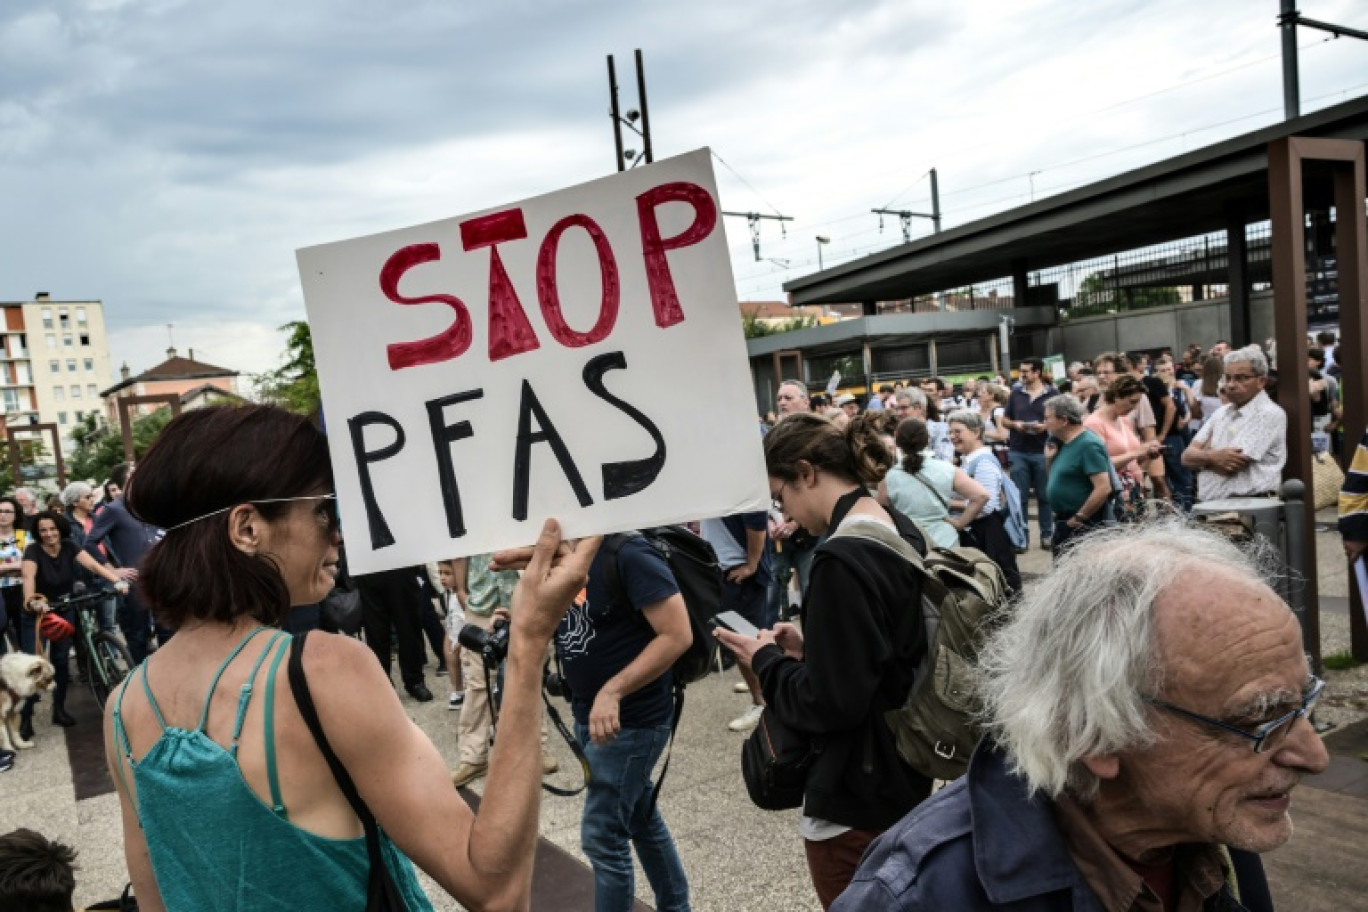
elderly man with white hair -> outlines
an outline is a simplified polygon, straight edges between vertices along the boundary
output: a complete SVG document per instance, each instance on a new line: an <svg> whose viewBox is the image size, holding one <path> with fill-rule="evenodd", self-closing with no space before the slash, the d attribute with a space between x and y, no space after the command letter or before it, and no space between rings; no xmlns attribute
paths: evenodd
<svg viewBox="0 0 1368 912"><path fill-rule="evenodd" d="M1237 547L1219 536L1169 520L1094 532L1068 550L1054 571L1027 590L1008 623L993 636L981 656L983 694L988 730L965 775L909 814L870 846L850 887L832 907L833 912L864 910L1223 910L1272 909L1259 856L1291 838L1290 796L1301 777L1327 768L1327 752L1307 717L1324 685L1309 673L1297 620Z"/></svg>
<svg viewBox="0 0 1368 912"><path fill-rule="evenodd" d="M936 410L928 409L928 396L920 389L909 387L897 391L893 398L893 408L899 422L907 418L916 418L925 422L930 440L929 449L934 457L942 461L953 462L955 454L954 448L949 438L948 424L940 418L938 400Z"/></svg>
<svg viewBox="0 0 1368 912"><path fill-rule="evenodd" d="M1267 358L1256 344L1227 353L1224 357L1223 389L1228 402L1206 421L1181 456L1182 465L1197 472L1197 503L1234 497L1276 496L1287 456L1285 412L1264 393L1269 368Z"/></svg>

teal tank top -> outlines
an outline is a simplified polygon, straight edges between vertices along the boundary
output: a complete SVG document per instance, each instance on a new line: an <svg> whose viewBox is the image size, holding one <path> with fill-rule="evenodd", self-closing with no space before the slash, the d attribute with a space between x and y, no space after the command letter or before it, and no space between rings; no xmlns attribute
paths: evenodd
<svg viewBox="0 0 1368 912"><path fill-rule="evenodd" d="M291 824L279 789L273 727L276 671L290 647L291 637L277 630L261 653L240 693L230 749L226 750L206 734L210 702L222 673L263 627L248 634L221 665L213 678L198 727L193 732L166 725L146 680L146 661L140 670L143 689L163 733L149 751L135 763L121 715L123 697L132 681L121 691L113 714L114 733L137 787L136 813L147 843L153 872L163 901L169 912L306 912L312 910L364 910L369 863L364 837L338 839L312 834ZM265 750L271 805L264 804L245 782L237 764L237 747L256 674L269 655L271 660L266 678L264 712ZM419 885L411 862L381 833L382 849L388 866L409 910L431 912L432 907Z"/></svg>

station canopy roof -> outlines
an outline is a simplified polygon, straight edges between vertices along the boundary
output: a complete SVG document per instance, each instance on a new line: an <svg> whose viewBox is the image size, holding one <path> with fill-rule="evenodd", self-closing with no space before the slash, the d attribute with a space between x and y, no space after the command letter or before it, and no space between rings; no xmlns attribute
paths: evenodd
<svg viewBox="0 0 1368 912"><path fill-rule="evenodd" d="M1368 141L1368 95L1349 101L1123 174L792 280L784 285L793 305L905 300L924 294L1002 279L1019 269L1038 270L1226 229L1235 216L1247 224L1269 219L1268 143L1293 135ZM1308 208L1329 208L1330 182L1313 180L1315 165L1308 165L1305 202Z"/></svg>

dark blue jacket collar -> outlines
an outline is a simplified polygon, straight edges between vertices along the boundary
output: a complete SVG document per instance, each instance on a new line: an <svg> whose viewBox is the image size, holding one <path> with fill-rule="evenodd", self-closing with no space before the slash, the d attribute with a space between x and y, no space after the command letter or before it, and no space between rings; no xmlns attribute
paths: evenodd
<svg viewBox="0 0 1368 912"><path fill-rule="evenodd" d="M971 760L967 784L974 837L975 869L984 890L995 903L1009 903L1044 894L1063 891L1072 893L1074 910L1102 910L1097 900L1070 856L1047 797L1028 794L1024 780L1008 771L1005 755L985 738Z"/></svg>

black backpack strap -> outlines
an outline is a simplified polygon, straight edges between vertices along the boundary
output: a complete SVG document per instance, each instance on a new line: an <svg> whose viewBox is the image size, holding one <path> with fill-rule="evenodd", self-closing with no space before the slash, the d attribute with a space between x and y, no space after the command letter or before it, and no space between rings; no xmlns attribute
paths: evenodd
<svg viewBox="0 0 1368 912"><path fill-rule="evenodd" d="M640 532L612 533L605 538L600 550L606 558L605 569L605 580L609 594L608 610L616 610L623 606L631 606L624 586L622 582L619 561L621 549L629 538L640 536Z"/></svg>
<svg viewBox="0 0 1368 912"><path fill-rule="evenodd" d="M406 908L383 858L377 821L364 802L345 768L331 748L320 722L303 669L302 656L308 634L306 630L294 638L288 663L288 676L291 692L302 716L331 771L337 784L364 828L370 867L367 891L367 910L402 910Z"/></svg>
<svg viewBox="0 0 1368 912"><path fill-rule="evenodd" d="M648 819L655 810L671 758L673 744L682 716L685 693L685 686L676 679L673 684L674 707L670 738L666 748L665 759L660 775L653 789L650 803L645 813Z"/></svg>

